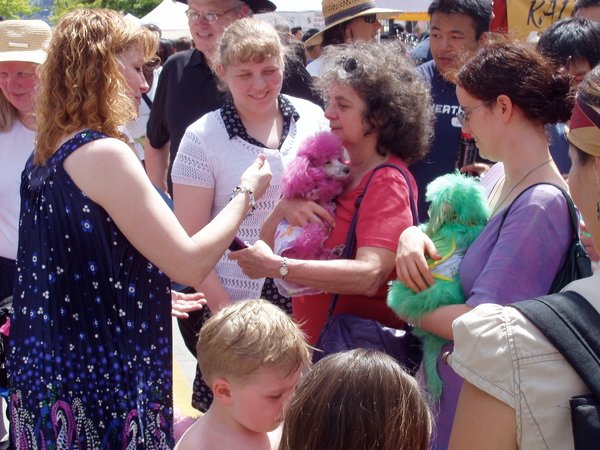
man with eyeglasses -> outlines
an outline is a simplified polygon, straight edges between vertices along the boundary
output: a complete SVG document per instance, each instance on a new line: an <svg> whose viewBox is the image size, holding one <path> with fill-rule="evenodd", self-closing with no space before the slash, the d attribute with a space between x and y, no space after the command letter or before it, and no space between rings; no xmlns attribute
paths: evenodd
<svg viewBox="0 0 600 450"><path fill-rule="evenodd" d="M144 144L146 170L150 179L159 190L172 193L170 170L181 140L188 126L207 113L223 106L227 97L217 88L217 80L211 69L211 59L218 40L225 29L236 20L250 16L254 13L274 11L277 7L269 0L179 0L189 6L187 13L190 29L195 48L177 53L168 59L162 70L148 121L146 137ZM311 89L312 79L301 62L287 64L281 92L318 103L320 100ZM204 320L204 311L189 312L189 319L179 320L179 326L184 342L191 353L195 355L197 333Z"/></svg>
<svg viewBox="0 0 600 450"><path fill-rule="evenodd" d="M219 108L224 104L226 97L217 87L217 81L210 67L210 60L217 41L226 27L238 19L250 16L254 13L270 12L276 9L275 4L267 0L178 0L190 6L186 13L195 48L177 53L168 59L164 66L160 77L147 126L146 138L144 145L146 168L149 177L155 186L163 191L171 193L171 186L170 170L180 142L188 125L209 112ZM312 79L301 63L296 65L292 61L286 69L282 92L318 103L322 100L311 90ZM195 342L191 342L190 351L194 352Z"/></svg>
<svg viewBox="0 0 600 450"><path fill-rule="evenodd" d="M423 222L428 220L428 206L425 200L426 185L439 176L453 171L457 153L461 124L457 115L461 112L456 93L456 86L447 79L452 68L461 52L473 48L487 36L492 18L493 1L489 0L433 0L428 10L430 18L430 47L433 60L418 66L417 71L430 86L435 110L435 118L434 137L429 154L421 161L412 165L410 169L417 183L419 192L418 207L420 218Z"/></svg>

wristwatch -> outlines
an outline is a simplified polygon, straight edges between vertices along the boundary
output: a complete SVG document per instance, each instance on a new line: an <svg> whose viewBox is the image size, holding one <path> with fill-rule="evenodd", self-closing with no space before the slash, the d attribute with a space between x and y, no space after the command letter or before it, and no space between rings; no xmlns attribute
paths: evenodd
<svg viewBox="0 0 600 450"><path fill-rule="evenodd" d="M284 280L286 276L287 276L289 272L287 258L285 257L283 257L281 261L281 265L279 269L279 276L280 274L282 280Z"/></svg>

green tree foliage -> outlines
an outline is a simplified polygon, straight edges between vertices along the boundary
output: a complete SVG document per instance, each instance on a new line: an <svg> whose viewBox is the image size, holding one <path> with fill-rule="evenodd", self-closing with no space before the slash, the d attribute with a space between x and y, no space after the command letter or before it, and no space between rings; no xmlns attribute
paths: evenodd
<svg viewBox="0 0 600 450"><path fill-rule="evenodd" d="M39 10L35 6L31 5L29 0L0 0L0 16L2 16L6 19L17 19L28 16Z"/></svg>
<svg viewBox="0 0 600 450"><path fill-rule="evenodd" d="M51 22L56 23L61 16L72 9L80 7L107 8L113 9L121 12L124 14L130 13L136 17L140 18L147 14L159 4L161 0L55 0L52 9L52 13ZM22 1L20 0L7 0L10 1ZM0 5L4 0L0 0Z"/></svg>

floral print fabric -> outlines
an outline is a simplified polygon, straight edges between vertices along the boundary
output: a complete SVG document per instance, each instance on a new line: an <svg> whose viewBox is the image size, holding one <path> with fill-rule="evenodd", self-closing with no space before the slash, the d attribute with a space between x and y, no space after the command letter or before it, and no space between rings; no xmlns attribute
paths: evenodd
<svg viewBox="0 0 600 450"><path fill-rule="evenodd" d="M22 177L19 240L8 367L10 380L10 404L13 446L18 449L33 448L132 448L161 449L173 447L171 308L168 278L130 244L104 209L81 192L63 168L63 161L82 145L107 136L93 131L84 131L68 141L43 165L35 165L30 157Z"/></svg>

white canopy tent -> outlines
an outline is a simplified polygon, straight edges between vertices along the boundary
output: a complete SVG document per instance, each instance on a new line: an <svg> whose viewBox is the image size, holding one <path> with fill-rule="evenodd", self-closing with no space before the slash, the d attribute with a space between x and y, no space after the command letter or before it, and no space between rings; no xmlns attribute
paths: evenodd
<svg viewBox="0 0 600 450"><path fill-rule="evenodd" d="M176 39L183 36L191 37L188 25L188 21L185 12L188 6L173 0L163 0L160 4L150 12L140 19L142 23L146 24L150 23L154 24L160 28L162 32L162 36L169 39Z"/></svg>
<svg viewBox="0 0 600 450"><path fill-rule="evenodd" d="M324 25L321 8L321 0L272 0L277 6L276 14L281 17L285 18L291 26L301 26L304 28L322 28ZM396 18L400 20L428 20L427 9L432 0L375 0L377 7L397 9L404 12Z"/></svg>

